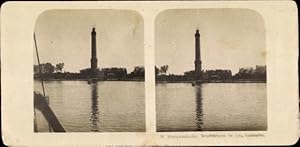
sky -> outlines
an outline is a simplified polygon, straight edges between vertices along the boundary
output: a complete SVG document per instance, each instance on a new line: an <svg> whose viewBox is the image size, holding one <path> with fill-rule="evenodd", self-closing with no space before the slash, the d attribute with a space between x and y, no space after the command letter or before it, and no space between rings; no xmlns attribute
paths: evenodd
<svg viewBox="0 0 300 147"><path fill-rule="evenodd" d="M257 12L246 9L188 9L173 9L163 11L156 17L155 26L155 64L158 66L169 65L168 73L179 74L183 74L185 71L194 70L195 50L195 40L194 36L197 28L199 29L200 35L201 57L203 70L220 69L230 69L233 73L237 73L240 67L254 67L257 65L266 65L266 58L265 60L266 49L265 28L263 18Z"/></svg>
<svg viewBox="0 0 300 147"><path fill-rule="evenodd" d="M115 67L120 67L127 68L128 72L132 71L135 66L143 66L144 62L144 38L143 34L144 30L143 18L136 11L122 10L50 10L52 11L47 11L40 15L36 22L35 31L38 49L41 63L51 62L54 65L63 61L65 65L63 70L71 72L79 72L79 70L90 67L91 49L91 35L92 27L96 27L97 39L97 48L98 68ZM36 52L34 52L34 64L37 64Z"/></svg>

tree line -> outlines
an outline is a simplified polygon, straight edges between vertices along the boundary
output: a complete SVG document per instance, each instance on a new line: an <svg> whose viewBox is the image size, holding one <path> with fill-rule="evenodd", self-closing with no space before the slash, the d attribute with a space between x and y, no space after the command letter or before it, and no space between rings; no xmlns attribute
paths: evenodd
<svg viewBox="0 0 300 147"><path fill-rule="evenodd" d="M238 73L232 75L231 70L224 70L220 69L212 70L203 70L201 73L202 80L216 81L225 80L229 81L232 80L251 80L266 81L266 66L261 66L257 65L255 68L251 67L244 67L239 69ZM85 79L89 78L90 72L90 68L80 70L80 73L74 73L63 71L65 65L63 62L52 65L52 64L48 62L39 65L34 65L34 78L37 79L41 78L40 76L42 75L44 79ZM145 70L143 66L135 66L131 72L127 73L127 68L110 67L112 68L103 68L99 71L104 74L104 79L109 80L144 80ZM155 66L155 75L156 81L193 81L195 78L195 74L194 70L188 71L182 75L168 74L169 65L163 65L159 67Z"/></svg>
<svg viewBox="0 0 300 147"><path fill-rule="evenodd" d="M40 66L38 65L34 65L34 73L36 74L40 72L43 74L51 74L55 72L59 73L60 71L61 73L64 67L64 63L63 62L61 63L57 63L55 66L48 62L46 63L40 64Z"/></svg>

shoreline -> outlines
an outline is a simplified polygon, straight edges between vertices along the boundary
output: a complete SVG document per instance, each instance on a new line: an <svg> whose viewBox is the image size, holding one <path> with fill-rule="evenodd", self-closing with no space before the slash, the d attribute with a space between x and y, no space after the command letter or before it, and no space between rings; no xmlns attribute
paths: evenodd
<svg viewBox="0 0 300 147"><path fill-rule="evenodd" d="M218 81L207 81L202 83L267 83L266 81L258 80L231 80L229 81L222 80ZM44 80L45 82L50 81L88 81L88 79L48 79ZM159 84L176 83L191 83L194 81L155 81L155 84ZM110 81L114 81L118 82L117 81L125 82L129 81L127 82L146 82L143 80L99 80L99 82ZM42 80L36 79L33 80L36 81L40 81Z"/></svg>
<svg viewBox="0 0 300 147"><path fill-rule="evenodd" d="M89 81L89 79L44 79L42 80L47 82L48 81ZM145 81L143 80L98 80L99 82L110 81L124 81L124 82L128 81L143 82ZM42 81L39 79L34 79L34 81Z"/></svg>
<svg viewBox="0 0 300 147"><path fill-rule="evenodd" d="M203 82L203 84L210 83L268 83L265 81L206 81L208 82ZM156 81L156 84L172 83L192 83L192 81L165 81L167 82L163 81Z"/></svg>

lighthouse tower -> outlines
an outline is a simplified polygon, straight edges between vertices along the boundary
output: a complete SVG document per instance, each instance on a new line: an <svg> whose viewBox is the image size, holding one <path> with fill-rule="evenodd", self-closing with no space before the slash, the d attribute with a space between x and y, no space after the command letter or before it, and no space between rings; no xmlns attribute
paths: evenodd
<svg viewBox="0 0 300 147"><path fill-rule="evenodd" d="M202 64L201 59L200 44L200 34L198 29L197 28L195 35L195 62L194 60L195 68L195 80L201 80L201 69L202 71L201 62Z"/></svg>
<svg viewBox="0 0 300 147"><path fill-rule="evenodd" d="M97 54L96 49L97 51L96 46L96 32L94 27L92 28L91 37L91 61L90 59L91 63L91 69L92 77L95 77L97 72Z"/></svg>

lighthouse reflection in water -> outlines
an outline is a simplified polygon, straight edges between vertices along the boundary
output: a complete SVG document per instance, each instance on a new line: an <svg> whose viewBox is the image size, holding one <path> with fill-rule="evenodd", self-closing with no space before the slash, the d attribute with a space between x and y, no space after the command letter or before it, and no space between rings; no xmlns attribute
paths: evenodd
<svg viewBox="0 0 300 147"><path fill-rule="evenodd" d="M92 83L94 84L91 84L92 93L91 102L92 103L91 106L91 114L90 118L91 124L91 131L95 131L95 132L99 131L98 125L99 117L98 101L98 100L97 83Z"/></svg>

